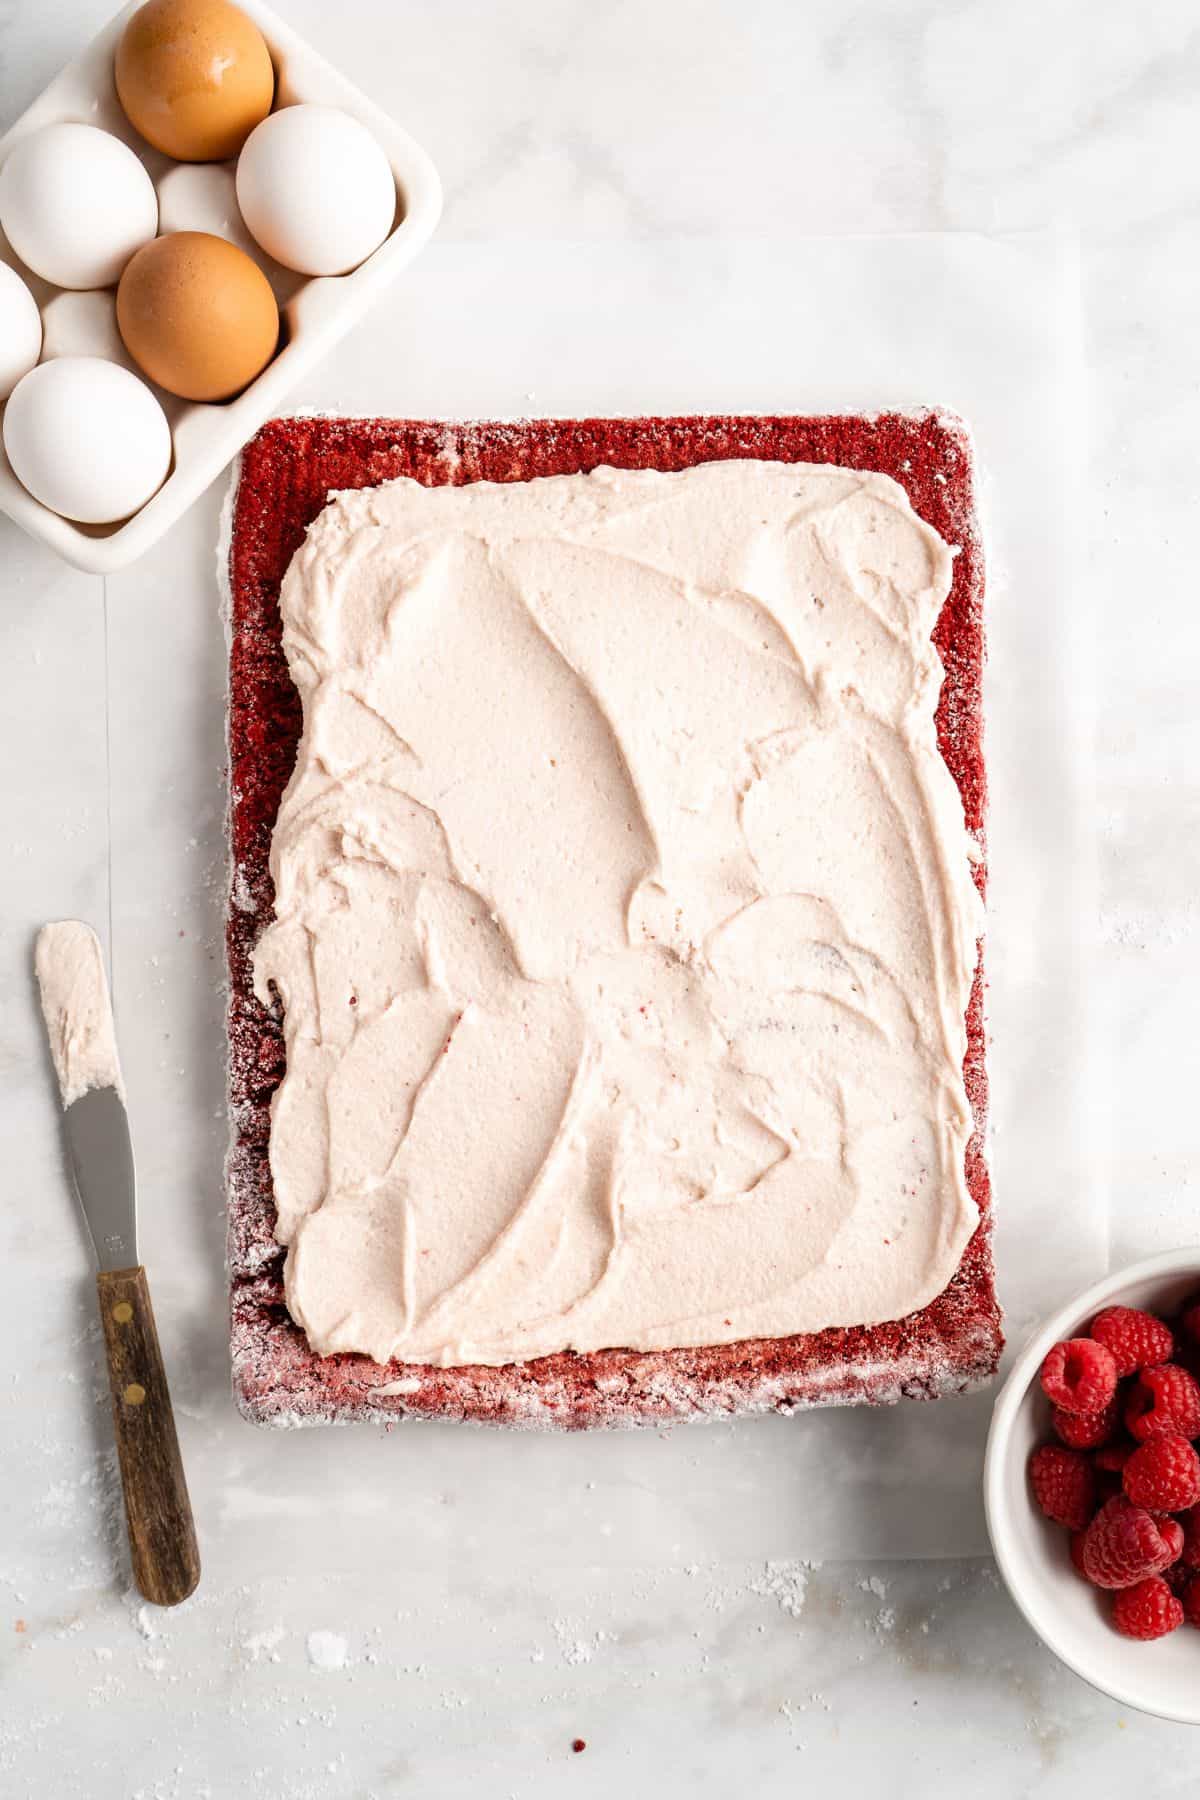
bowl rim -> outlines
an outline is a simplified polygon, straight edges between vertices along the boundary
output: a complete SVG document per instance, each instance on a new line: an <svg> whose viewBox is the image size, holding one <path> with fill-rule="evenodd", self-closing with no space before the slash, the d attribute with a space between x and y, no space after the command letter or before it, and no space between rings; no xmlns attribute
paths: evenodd
<svg viewBox="0 0 1200 1800"><path fill-rule="evenodd" d="M985 1450L983 1480L985 1518L993 1553L1010 1597L1034 1633L1059 1660L1096 1691L1136 1711L1182 1724L1200 1724L1200 1681L1193 1711L1148 1704L1144 1698L1132 1695L1117 1678L1110 1682L1099 1678L1065 1649L1056 1629L1052 1608L1048 1615L1032 1604L1010 1557L1012 1529L1006 1522L1001 1483L1008 1465L1012 1429L1022 1402L1049 1347L1077 1328L1081 1316L1097 1311L1133 1284L1195 1270L1200 1283L1200 1248L1200 1244L1160 1252L1110 1273L1073 1297L1031 1333L1017 1356L995 1400Z"/></svg>

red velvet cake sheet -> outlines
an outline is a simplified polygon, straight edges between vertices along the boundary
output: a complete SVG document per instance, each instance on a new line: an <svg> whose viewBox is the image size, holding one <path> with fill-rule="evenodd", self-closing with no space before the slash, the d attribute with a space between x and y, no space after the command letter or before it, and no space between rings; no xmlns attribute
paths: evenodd
<svg viewBox="0 0 1200 1800"><path fill-rule="evenodd" d="M697 417L448 423L311 417L275 420L244 450L234 506L229 572L231 632L229 710L231 885L227 932L229 975L229 1084L233 1134L228 1169L231 1328L235 1395L247 1417L279 1425L418 1415L522 1426L606 1427L830 1404L877 1403L963 1391L994 1373L1003 1341L993 1276L989 1178L984 1152L987 1093L981 961L970 1002L965 1076L976 1125L966 1153L966 1176L982 1219L949 1286L929 1306L897 1322L656 1353L566 1353L502 1367L380 1366L360 1355L316 1356L286 1312L268 1158L269 1106L285 1067L281 1025L253 996L252 949L274 905L268 862L271 832L301 732L301 708L282 653L279 593L283 572L332 490L365 487L404 475L428 485L515 481L610 466L670 470L732 457L835 464L887 473L905 487L916 511L959 549L951 592L933 634L947 671L936 719L941 750L962 794L967 824L983 849L986 783L982 736L983 560L975 516L970 438L958 418L934 412L816 417Z"/></svg>

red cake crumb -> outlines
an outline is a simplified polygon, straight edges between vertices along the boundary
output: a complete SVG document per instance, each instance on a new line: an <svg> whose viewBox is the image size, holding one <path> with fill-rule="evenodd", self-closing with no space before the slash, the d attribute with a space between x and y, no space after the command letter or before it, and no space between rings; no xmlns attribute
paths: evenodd
<svg viewBox="0 0 1200 1800"><path fill-rule="evenodd" d="M285 1068L281 1025L253 996L250 956L274 902L268 864L271 831L299 741L302 713L282 652L278 598L283 573L331 490L369 486L403 475L429 485L518 480L608 466L673 470L732 457L832 464L887 473L905 488L916 511L958 550L951 589L933 635L946 670L936 718L939 746L962 794L966 823L980 850L975 882L985 890L986 781L982 739L983 557L975 519L970 439L960 420L941 412L872 416L551 420L454 424L310 417L272 421L244 449L235 501L229 566L231 626L229 716L232 875L227 934L229 977L229 1084L233 1134L228 1167L232 1340L235 1393L246 1416L272 1424L422 1416L522 1425L579 1427L636 1424L833 1404L880 1403L960 1392L994 1375L1003 1341L992 1265L990 1180L984 1153L987 1097L982 960L970 995L964 1075L974 1121L964 1172L982 1219L949 1286L924 1309L892 1323L675 1351L567 1353L498 1368L377 1365L363 1355L316 1356L286 1312L268 1157L269 1105Z"/></svg>

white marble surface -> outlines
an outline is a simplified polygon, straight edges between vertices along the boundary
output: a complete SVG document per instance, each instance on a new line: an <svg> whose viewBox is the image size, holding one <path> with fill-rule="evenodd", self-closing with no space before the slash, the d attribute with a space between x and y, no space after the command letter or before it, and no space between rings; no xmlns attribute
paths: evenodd
<svg viewBox="0 0 1200 1800"><path fill-rule="evenodd" d="M9 1371L0 1381L0 1793L93 1799L520 1794L788 1792L802 1782L859 1788L886 1759L899 1797L969 1778L981 1796L1064 1795L1134 1779L1148 1796L1182 1791L1200 1776L1200 1737L1111 1708L1040 1650L981 1560L878 1561L879 1547L937 1550L919 1531L930 1457L978 1458L978 1416L945 1408L898 1434L861 1515L861 1561L826 1563L811 1456L868 1428L849 1416L677 1434L655 1466L655 1439L529 1442L517 1463L477 1433L264 1437L229 1407L222 1331L219 929L223 651L212 584L213 492L143 565L106 585L73 572L0 523L0 748L10 815L0 943L0 1061L10 1177L0 1236ZM1099 902L1079 923L1092 1002L1088 1048L1044 1046L1046 1085L1086 1078L1115 1260L1188 1238L1198 1059L1188 976L1197 927L1194 563L1197 237L1194 123L1200 67L1191 9L1180 0L1023 0L593 4L588 0L445 0L439 5L290 0L288 16L431 148L448 186L446 224L428 259L297 402L368 409L463 405L472 316L438 304L475 271L481 316L538 244L610 273L603 301L665 290L692 324L647 362L645 392L696 405L797 405L828 399L823 348L799 339L776 390L730 393L731 329L787 331L787 290L714 315L678 275L716 248L735 281L747 235L801 252L813 234L1058 232L1079 238L1087 410L1059 465L1077 470L1083 527L1077 591L1090 638L1064 701L1097 700L1088 747L1099 807L1073 821L1098 856ZM153 1270L204 1542L206 1583L177 1615L144 1614L128 1589L86 1261L65 1189L28 964L32 928L66 912L106 925L139 1146L144 1253ZM637 338L581 332L568 308L536 353L549 391L528 393L534 345L502 333L488 394L533 407L637 384ZM0 0L0 120L13 117L106 13L94 0ZM944 1549L972 1542L974 1514L956 1522ZM1032 408L1047 378L1022 363Z"/></svg>

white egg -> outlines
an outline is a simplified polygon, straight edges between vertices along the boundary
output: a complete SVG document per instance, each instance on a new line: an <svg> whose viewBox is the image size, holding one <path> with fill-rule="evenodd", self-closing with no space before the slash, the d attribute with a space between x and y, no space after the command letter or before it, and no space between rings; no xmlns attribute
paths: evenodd
<svg viewBox="0 0 1200 1800"><path fill-rule="evenodd" d="M285 266L309 275L339 275L354 269L382 243L393 223L397 199L394 178L382 148L365 127L347 113L324 105L302 104L284 108L263 120L250 134L239 157L236 175L237 198L244 220L260 247Z"/></svg>
<svg viewBox="0 0 1200 1800"><path fill-rule="evenodd" d="M154 494L167 474L171 457L171 434L163 409L146 384L123 368L98 358L66 356L39 365L17 383L4 412L2 440L14 473L28 491L52 511L82 523L110 523L130 516Z"/></svg>
<svg viewBox="0 0 1200 1800"><path fill-rule="evenodd" d="M19 380L37 363L42 343L42 322L36 302L27 285L10 266L0 261L0 401L5 400Z"/></svg>
<svg viewBox="0 0 1200 1800"><path fill-rule="evenodd" d="M18 140L0 169L0 224L18 256L38 275L58 286L71 289L101 288L116 283L133 252L158 233L158 200L149 174L132 150L114 135L78 122L53 123Z"/></svg>

